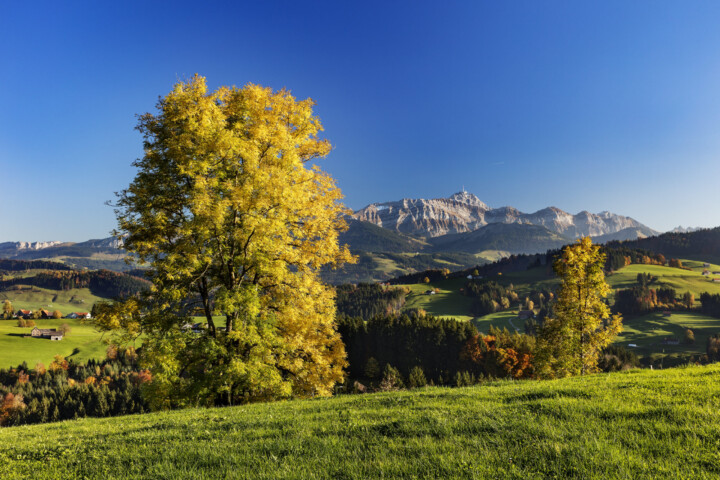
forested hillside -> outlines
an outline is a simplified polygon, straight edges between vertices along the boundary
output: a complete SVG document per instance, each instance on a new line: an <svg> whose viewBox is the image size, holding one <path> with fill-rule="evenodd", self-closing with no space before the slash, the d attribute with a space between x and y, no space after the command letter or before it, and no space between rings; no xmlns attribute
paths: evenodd
<svg viewBox="0 0 720 480"><path fill-rule="evenodd" d="M620 245L627 248L634 249L638 248L648 250L666 257L686 258L720 263L720 227L705 229L687 233L669 232L657 236L622 242L610 242L608 246Z"/></svg>

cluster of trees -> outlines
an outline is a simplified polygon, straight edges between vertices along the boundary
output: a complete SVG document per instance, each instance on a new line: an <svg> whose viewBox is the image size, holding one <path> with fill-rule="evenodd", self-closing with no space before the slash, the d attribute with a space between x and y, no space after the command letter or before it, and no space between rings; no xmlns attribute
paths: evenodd
<svg viewBox="0 0 720 480"><path fill-rule="evenodd" d="M67 290L75 288L89 288L94 295L107 298L120 298L133 296L148 289L150 285L148 281L132 276L107 270L87 271L63 270L54 270L41 272L31 277L19 278L13 278L0 281L0 290L16 284L31 285L56 290Z"/></svg>
<svg viewBox="0 0 720 480"><path fill-rule="evenodd" d="M378 284L368 284L363 283L356 285L343 285L336 287L336 304L338 313L350 317L359 317L366 319L383 315L390 315L399 312L405 303L405 299L409 291L404 288L393 288Z"/></svg>
<svg viewBox="0 0 720 480"><path fill-rule="evenodd" d="M142 385L151 380L150 372L139 368L134 350L119 351L111 349L107 359L99 362L91 360L84 364L78 364L58 356L47 368L40 363L32 370L25 364L9 369L0 369L0 425L6 426L39 423L86 417L103 417L148 412L148 405L141 393Z"/></svg>
<svg viewBox="0 0 720 480"><path fill-rule="evenodd" d="M602 251L606 254L605 270L610 272L615 271L632 264L665 265L666 261L665 256L641 249L629 248L619 244L611 244L605 246Z"/></svg>
<svg viewBox="0 0 720 480"><path fill-rule="evenodd" d="M339 329L348 353L348 385L359 382L366 388L385 390L405 386L415 387L427 384L442 385L469 385L485 378L529 378L533 375L532 354L534 343L534 337L492 328L488 335L480 334L472 323L434 317L418 312L411 312L401 315L381 316L365 321L358 317L340 317Z"/></svg>
<svg viewBox="0 0 720 480"><path fill-rule="evenodd" d="M518 379L532 378L534 374L533 356L535 348L535 336L515 333L510 334L507 329L498 329L491 327L487 335L477 334L467 341L461 353L461 357L468 371L479 378L488 377L502 378L506 377Z"/></svg>
<svg viewBox="0 0 720 480"><path fill-rule="evenodd" d="M708 337L706 351L707 359L709 363L714 362L720 361L720 335L716 334Z"/></svg>
<svg viewBox="0 0 720 480"><path fill-rule="evenodd" d="M700 308L702 313L718 318L720 318L720 294L711 294L707 292L703 292L700 296L701 307Z"/></svg>
<svg viewBox="0 0 720 480"><path fill-rule="evenodd" d="M513 304L518 303L519 299L518 295L512 288L503 286L494 281L469 280L463 289L463 295L474 297L471 309L472 314L476 316L483 316L501 310L509 308Z"/></svg>
<svg viewBox="0 0 720 480"><path fill-rule="evenodd" d="M607 246L613 248L621 245L626 248L635 248L648 250L662 254L669 258L693 258L700 257L709 258L720 256L720 226L712 229L705 229L693 232L685 233L666 233L656 236L629 241L621 242L609 242Z"/></svg>
<svg viewBox="0 0 720 480"><path fill-rule="evenodd" d="M681 308L692 309L695 301L694 295L690 292L685 292L680 298L674 288L668 287L651 288L651 284L657 281L657 278L647 273L639 273L637 276L637 285L630 288L617 290L615 296L614 310L625 315L637 315L646 313L660 309L664 310Z"/></svg>
<svg viewBox="0 0 720 480"><path fill-rule="evenodd" d="M409 274L403 275L389 281L392 284L402 284L425 283L440 281L447 279L450 272L446 267L441 269L431 269Z"/></svg>
<svg viewBox="0 0 720 480"><path fill-rule="evenodd" d="M34 260L30 261L24 260L0 259L0 274L6 274L6 272L36 270L58 270L63 271L74 270L71 266L58 262L43 260Z"/></svg>
<svg viewBox="0 0 720 480"><path fill-rule="evenodd" d="M459 322L453 319L442 319L416 312L404 313L406 314L375 317L366 321L359 317L340 316L338 320L338 330L345 345L348 362L347 373L350 379L360 379L372 382L378 382L384 367L390 365L399 371L402 376L407 377L415 366L421 368L428 380L432 380L436 384L450 383L456 373L463 370L460 354L466 342L477 334L476 328L469 322Z"/></svg>

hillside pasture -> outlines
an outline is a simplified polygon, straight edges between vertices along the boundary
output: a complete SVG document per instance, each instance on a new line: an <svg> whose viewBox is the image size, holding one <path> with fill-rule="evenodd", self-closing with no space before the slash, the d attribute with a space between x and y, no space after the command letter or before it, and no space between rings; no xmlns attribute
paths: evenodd
<svg viewBox="0 0 720 480"><path fill-rule="evenodd" d="M707 337L720 333L720 319L693 312L684 312L671 312L669 316L665 316L660 311L637 317L626 318L623 322L624 330L614 343L626 347L645 359L644 363L660 366L671 366L687 362L690 356L697 358L706 353ZM692 330L695 336L695 341L692 345L683 343L685 332L688 328ZM662 343L668 338L680 340L680 345L674 345ZM627 347L631 344L637 345L637 347Z"/></svg>
<svg viewBox="0 0 720 480"><path fill-rule="evenodd" d="M327 399L302 400L209 409L191 409L112 418L80 420L5 428L0 434L0 479L128 478L179 478L332 479L402 478L535 479L549 478L618 479L717 479L720 475L720 365L656 371L639 370L550 381L497 381L474 387L456 388L427 387L420 390L343 396Z"/></svg>
<svg viewBox="0 0 720 480"><path fill-rule="evenodd" d="M55 354L70 358L77 362L83 362L91 358L98 359L105 358L107 346L102 342L102 335L91 325L76 319L54 319L43 320L35 320L38 328L58 328L63 324L70 326L72 332L59 341L52 341L48 339L27 337L33 328L17 327L17 320L0 320L0 368L14 367L25 361L31 369L38 363L42 363L46 366L52 361Z"/></svg>
<svg viewBox="0 0 720 480"><path fill-rule="evenodd" d="M651 288L669 287L676 289L678 296L689 290L697 299L702 292L720 293L720 282L713 282L711 278L720 278L720 275L702 276L702 268L694 268L690 270L675 268L665 266L636 264L627 266L606 277L608 284L614 289L620 289L629 288L637 284L637 275L641 273L647 273L659 279L650 285ZM716 267L709 270L720 271L720 267Z"/></svg>
<svg viewBox="0 0 720 480"><path fill-rule="evenodd" d="M505 328L512 333L524 333L524 328L525 320L518 319L518 309L514 308L497 312L487 315L475 318L473 322L479 331L486 334L489 332L490 325L491 326L502 329Z"/></svg>
<svg viewBox="0 0 720 480"><path fill-rule="evenodd" d="M464 284L464 279L453 279L430 283L399 285L402 287L406 287L410 289L410 293L406 296L406 301L404 309L410 309L414 308L423 309L429 314L440 317L451 317L461 321L470 321L473 317L470 312L473 299L469 297L462 295L459 290ZM426 291L438 288L438 293L431 295L424 294Z"/></svg>
<svg viewBox="0 0 720 480"><path fill-rule="evenodd" d="M19 309L36 310L41 308L52 311L59 310L64 316L72 312L89 312L94 304L103 300L103 299L92 294L89 288L78 288L66 290L52 290L29 285L22 285L18 284L0 292L0 302L7 300L11 300L15 313Z"/></svg>

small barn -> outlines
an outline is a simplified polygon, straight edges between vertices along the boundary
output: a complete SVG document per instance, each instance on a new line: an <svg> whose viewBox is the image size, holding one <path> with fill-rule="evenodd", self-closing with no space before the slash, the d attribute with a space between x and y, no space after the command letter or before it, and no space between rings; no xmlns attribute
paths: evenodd
<svg viewBox="0 0 720 480"><path fill-rule="evenodd" d="M63 336L62 332L56 329L42 329L35 327L31 332L31 336L35 338L45 338L49 339L53 341L58 341L62 340Z"/></svg>

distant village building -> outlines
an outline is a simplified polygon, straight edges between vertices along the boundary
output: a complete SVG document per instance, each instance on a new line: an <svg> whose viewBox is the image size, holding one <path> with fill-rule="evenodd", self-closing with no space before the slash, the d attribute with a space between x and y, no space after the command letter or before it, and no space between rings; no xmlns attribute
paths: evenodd
<svg viewBox="0 0 720 480"><path fill-rule="evenodd" d="M16 315L18 318L29 319L32 317L33 312L30 310L27 310L21 309L17 311Z"/></svg>
<svg viewBox="0 0 720 480"><path fill-rule="evenodd" d="M61 331L54 329L40 329L36 327L31 331L31 336L37 338L45 338L49 339L53 341L59 341L63 339L63 334Z"/></svg>
<svg viewBox="0 0 720 480"><path fill-rule="evenodd" d="M201 333L207 328L206 325L200 322L192 324L188 322L188 323L183 324L181 328L184 330L189 330L193 333Z"/></svg>
<svg viewBox="0 0 720 480"><path fill-rule="evenodd" d="M40 312L40 318L44 319L48 319L52 318L52 316L51 312L47 310L41 309Z"/></svg>
<svg viewBox="0 0 720 480"><path fill-rule="evenodd" d="M87 312L72 312L66 316L66 318L71 319L75 319L82 318L89 319L91 318L91 314Z"/></svg>

